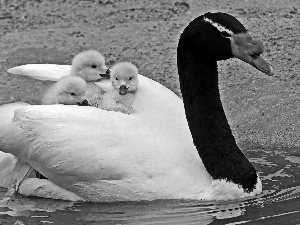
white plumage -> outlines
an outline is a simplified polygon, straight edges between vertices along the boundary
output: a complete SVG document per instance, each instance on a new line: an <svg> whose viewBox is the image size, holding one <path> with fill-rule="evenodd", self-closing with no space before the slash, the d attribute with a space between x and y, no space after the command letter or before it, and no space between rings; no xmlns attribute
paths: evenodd
<svg viewBox="0 0 300 225"><path fill-rule="evenodd" d="M47 190L51 194L52 188L50 184L61 187L62 191L66 189L77 195L84 200L95 201L138 200L151 200L161 198L204 198L204 192L211 184L211 179L204 167L198 155L192 140L185 116L182 100L171 91L160 84L139 74L139 88L132 106L136 111L129 115L117 112L107 111L91 107L56 105L42 106L24 105L24 102L0 106L1 121L8 121L4 124L0 122L0 150L13 154L37 170L49 179ZM32 190L22 191L28 195L32 195L41 183L34 182L29 186ZM111 85L109 81L98 84L107 87ZM57 65L52 65L55 69Z"/></svg>
<svg viewBox="0 0 300 225"><path fill-rule="evenodd" d="M186 119L182 100L170 90L158 83L139 74L139 87L132 106L135 110L131 115L90 107L57 105L41 106L17 103L0 106L1 121L0 126L0 151L13 154L48 178L49 180L41 182L36 182L35 178L29 178L21 182L18 192L28 196L41 196L60 199L94 201L124 201L184 198L189 199L229 199L255 195L261 192L261 185L260 180L254 192L246 193L234 183L212 180L205 168L194 145ZM57 65L37 65L40 74L34 77L41 80L47 79L49 70L58 71ZM104 89L109 90L113 88L109 79L94 83ZM33 65L26 65L17 68L19 73L30 75L26 68L32 69ZM55 79L68 75L64 69ZM47 68L47 73L41 73L41 68Z"/></svg>

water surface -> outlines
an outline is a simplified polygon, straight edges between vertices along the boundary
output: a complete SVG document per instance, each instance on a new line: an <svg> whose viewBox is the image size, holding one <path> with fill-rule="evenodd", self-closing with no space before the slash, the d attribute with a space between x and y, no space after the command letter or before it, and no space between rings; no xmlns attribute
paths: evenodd
<svg viewBox="0 0 300 225"><path fill-rule="evenodd" d="M20 196L15 196L11 199L4 196L6 189L0 189L0 224L33 224L114 224L195 224L199 225L206 224L300 224L300 177L299 173L300 155L297 148L256 148L245 151L247 156L258 170L263 183L263 190L262 194L253 198L232 201L210 202L179 200L165 200L133 202L99 203L76 203L38 198L31 198Z"/></svg>

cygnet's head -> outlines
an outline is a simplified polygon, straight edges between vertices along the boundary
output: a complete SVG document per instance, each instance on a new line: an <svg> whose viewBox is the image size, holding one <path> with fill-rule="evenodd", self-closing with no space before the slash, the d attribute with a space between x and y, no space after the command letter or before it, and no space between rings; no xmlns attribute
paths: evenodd
<svg viewBox="0 0 300 225"><path fill-rule="evenodd" d="M133 92L137 90L138 82L138 71L136 67L132 63L128 62L122 62L115 64L111 69L111 81L114 88L118 89L120 95L124 95L128 92Z"/></svg>
<svg viewBox="0 0 300 225"><path fill-rule="evenodd" d="M106 67L105 62L105 60L101 53L97 51L93 50L88 50L80 53L76 55L73 59L71 69L71 75L79 76L88 82L94 82L98 81L102 78L105 77L109 78L110 76L110 70Z"/></svg>
<svg viewBox="0 0 300 225"><path fill-rule="evenodd" d="M73 105L75 105L81 103L85 100L85 94L87 87L86 81L81 78L76 76L66 76L68 77L64 77L57 82L54 88L54 90L56 98L58 104Z"/></svg>

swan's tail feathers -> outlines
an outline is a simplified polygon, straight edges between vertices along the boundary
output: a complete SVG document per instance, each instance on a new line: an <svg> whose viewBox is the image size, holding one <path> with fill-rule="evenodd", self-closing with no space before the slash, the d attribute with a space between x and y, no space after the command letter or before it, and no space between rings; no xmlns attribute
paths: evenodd
<svg viewBox="0 0 300 225"><path fill-rule="evenodd" d="M6 71L12 74L28 76L38 80L44 80L57 81L63 77L66 76L70 75L71 67L70 65L66 65L48 64L25 64L27 65L22 65L11 68Z"/></svg>
<svg viewBox="0 0 300 225"><path fill-rule="evenodd" d="M57 199L72 201L84 201L82 198L75 194L67 190L60 187L48 180L46 179L30 178L25 180L24 180L20 186L18 192L23 195L28 196L33 196L46 198Z"/></svg>
<svg viewBox="0 0 300 225"><path fill-rule="evenodd" d="M35 174L35 170L30 166L22 161L18 160L15 165L13 171L12 169L12 174L10 182L8 186L8 190L6 194L6 196L12 196L16 193L18 192L19 187L22 182L30 177L33 177Z"/></svg>
<svg viewBox="0 0 300 225"><path fill-rule="evenodd" d="M0 187L7 188L8 188L10 183L12 179L13 174L13 170L17 161L17 158L14 156L10 154L6 153L0 151Z"/></svg>

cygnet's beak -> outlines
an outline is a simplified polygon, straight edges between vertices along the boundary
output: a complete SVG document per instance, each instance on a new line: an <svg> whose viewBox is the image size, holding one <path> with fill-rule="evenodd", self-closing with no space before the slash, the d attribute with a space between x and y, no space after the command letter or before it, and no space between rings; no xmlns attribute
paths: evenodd
<svg viewBox="0 0 300 225"><path fill-rule="evenodd" d="M128 90L128 89L125 85L121 85L119 89L119 94L122 95L126 95Z"/></svg>
<svg viewBox="0 0 300 225"><path fill-rule="evenodd" d="M86 99L85 99L81 102L77 102L77 105L80 106L90 106L90 105Z"/></svg>
<svg viewBox="0 0 300 225"><path fill-rule="evenodd" d="M100 74L101 77L104 78L110 79L110 71L111 73L110 69L107 68L106 73L104 74Z"/></svg>

